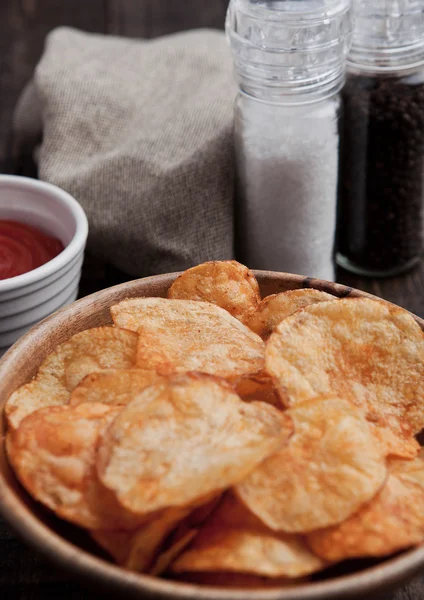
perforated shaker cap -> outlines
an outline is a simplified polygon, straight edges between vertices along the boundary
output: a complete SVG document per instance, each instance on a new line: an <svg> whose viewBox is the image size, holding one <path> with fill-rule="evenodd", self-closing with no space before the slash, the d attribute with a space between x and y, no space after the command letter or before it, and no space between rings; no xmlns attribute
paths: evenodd
<svg viewBox="0 0 424 600"><path fill-rule="evenodd" d="M355 25L351 50L349 56L349 63L361 65L365 68L381 70L391 70L399 68L408 68L424 62L424 0L353 0L353 10L355 21Z"/></svg>
<svg viewBox="0 0 424 600"><path fill-rule="evenodd" d="M236 70L241 87L253 95L265 97L314 93L318 90L322 93L332 93L343 85L346 57L350 45L352 29L351 0L231 0L227 14L226 26L227 36L234 55Z"/></svg>

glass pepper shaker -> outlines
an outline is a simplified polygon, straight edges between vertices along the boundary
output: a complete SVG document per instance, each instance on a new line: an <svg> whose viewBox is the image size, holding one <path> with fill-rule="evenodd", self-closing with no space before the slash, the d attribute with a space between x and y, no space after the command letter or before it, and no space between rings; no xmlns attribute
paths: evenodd
<svg viewBox="0 0 424 600"><path fill-rule="evenodd" d="M337 238L337 263L355 274L374 276L392 276L407 270L417 263L422 252L424 171L424 4L421 0L354 0L355 27L351 51L348 57L347 81L343 93L344 122Z"/></svg>
<svg viewBox="0 0 424 600"><path fill-rule="evenodd" d="M230 0L225 29L234 57L239 90L236 102L234 127L237 174L236 207L236 256L252 268L291 272L330 280L334 279L334 238L335 234L338 178L340 91L345 81L345 60L351 37L352 23L349 0Z"/></svg>

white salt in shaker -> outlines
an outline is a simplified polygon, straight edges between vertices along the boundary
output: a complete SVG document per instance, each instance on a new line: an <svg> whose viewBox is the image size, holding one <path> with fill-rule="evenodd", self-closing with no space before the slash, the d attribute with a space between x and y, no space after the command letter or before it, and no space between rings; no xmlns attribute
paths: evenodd
<svg viewBox="0 0 424 600"><path fill-rule="evenodd" d="M338 175L340 93L345 77L345 59L350 44L352 25L350 0L231 0L227 15L226 31L233 53L240 88L235 107L235 136L237 171L236 249L239 259L252 268L284 271L330 280L334 279L333 253L336 218Z"/></svg>

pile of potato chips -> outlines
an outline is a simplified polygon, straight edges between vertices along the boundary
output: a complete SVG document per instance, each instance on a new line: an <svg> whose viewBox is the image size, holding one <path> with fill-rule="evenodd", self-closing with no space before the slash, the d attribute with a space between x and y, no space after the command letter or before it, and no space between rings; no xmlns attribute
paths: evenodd
<svg viewBox="0 0 424 600"><path fill-rule="evenodd" d="M183 273L170 287L167 298L138 298L125 300L111 308L113 326L90 329L73 336L45 359L34 379L13 393L5 406L9 428L6 440L9 459L18 477L30 494L60 517L88 530L96 542L124 568L191 582L234 587L292 586L338 562L357 557L381 557L424 543L424 454L415 438L424 426L424 334L412 316L398 307L367 298L343 299L312 289L299 289L261 298L258 283L249 269L233 261L204 263Z"/></svg>

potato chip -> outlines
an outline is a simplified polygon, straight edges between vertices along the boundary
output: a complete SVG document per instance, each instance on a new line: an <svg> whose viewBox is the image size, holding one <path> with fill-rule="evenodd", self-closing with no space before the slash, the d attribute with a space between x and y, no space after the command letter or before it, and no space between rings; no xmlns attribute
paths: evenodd
<svg viewBox="0 0 424 600"><path fill-rule="evenodd" d="M246 323L249 328L260 336L262 339L267 340L276 326L283 320L294 313L298 310L315 303L335 300L336 297L324 292L314 289L306 288L302 289L291 290L268 296L263 299L257 309Z"/></svg>
<svg viewBox="0 0 424 600"><path fill-rule="evenodd" d="M39 373L47 373L51 374L61 381L68 390L72 391L88 374L106 369L129 369L135 365L136 351L138 339L138 335L116 327L108 327L104 326L90 329L80 332L58 347L44 362L39 369Z"/></svg>
<svg viewBox="0 0 424 600"><path fill-rule="evenodd" d="M339 525L311 533L308 537L308 542L315 553L328 560L340 561L350 558L372 556L376 557L388 555L409 547L419 545L424 542L424 454L414 461L399 461L391 467L389 476L384 486L377 496L357 513Z"/></svg>
<svg viewBox="0 0 424 600"><path fill-rule="evenodd" d="M175 572L212 571L224 572L228 571L273 577L297 578L323 569L327 564L313 554L300 536L274 532L268 528L231 494L227 494L216 510L207 520L187 550L173 563L171 570Z"/></svg>
<svg viewBox="0 0 424 600"><path fill-rule="evenodd" d="M127 404L138 394L144 389L153 383L158 381L162 378L153 371L137 369L124 369L120 370L111 370L93 373L85 377L73 391L69 401L69 405L74 406L86 402L102 403L115 406L123 406Z"/></svg>
<svg viewBox="0 0 424 600"><path fill-rule="evenodd" d="M318 399L303 403L287 411L294 424L295 432L287 445L265 460L235 488L242 502L267 525L274 530L303 533L342 522L372 498L384 483L387 473L384 456L361 410L345 400L330 397Z"/></svg>
<svg viewBox="0 0 424 600"><path fill-rule="evenodd" d="M168 528L164 528L158 520L139 528L135 531L115 530L92 530L91 536L115 561L119 566L138 572L149 572L162 573L192 539L198 533L194 530L177 541L175 545L163 553L158 553L158 549L168 533Z"/></svg>
<svg viewBox="0 0 424 600"><path fill-rule="evenodd" d="M378 426L389 426L400 440L400 448L388 447L388 453L403 453L401 445L424 427L424 389L422 385L424 374L424 335L416 321L404 310L382 302L364 298L358 298L311 305L281 322L269 339L266 350L266 370L275 378L281 397L287 405L292 406L321 394L336 394L353 402L366 410L368 418Z"/></svg>
<svg viewBox="0 0 424 600"><path fill-rule="evenodd" d="M24 417L41 408L68 404L70 393L83 378L90 373L110 368L121 369L131 368L134 364L138 337L135 333L114 327L98 327L81 332L75 335L66 342L58 346L42 363L35 379L29 383L19 388L8 399L5 410L9 426L15 430Z"/></svg>
<svg viewBox="0 0 424 600"><path fill-rule="evenodd" d="M73 408L68 406L43 408L26 417L21 423L17 431L11 432L7 446L10 460L19 479L32 496L52 510L59 516L81 526L93 529L110 527L115 528L134 528L141 520L128 513L117 504L113 495L98 481L95 468L95 456L99 433L104 430L118 413L120 409L99 404L84 404Z"/></svg>
<svg viewBox="0 0 424 600"><path fill-rule="evenodd" d="M33 380L17 389L8 399L5 406L5 413L9 429L16 430L23 419L39 409L49 407L66 405L69 401L70 393L57 378L49 374L38 374Z"/></svg>
<svg viewBox="0 0 424 600"><path fill-rule="evenodd" d="M140 572L163 572L172 561L176 558L197 532L194 526L198 527L210 513L216 505L218 497L204 504L201 499L201 505L193 509L188 507L166 509L150 515L145 523L133 531L117 530L95 530L91 532L93 539L114 558L117 563L126 568ZM163 550L162 544L172 531L171 543Z"/></svg>
<svg viewBox="0 0 424 600"><path fill-rule="evenodd" d="M170 377L168 381L150 386L124 408L105 434L98 453L98 473L103 484L113 491L121 505L136 513L144 514L171 506L185 506L196 500L223 489L243 479L255 466L287 440L292 430L291 419L265 403L244 403L233 391L232 386L210 376L200 374L187 374Z"/></svg>
<svg viewBox="0 0 424 600"><path fill-rule="evenodd" d="M171 508L166 510L159 516L149 523L137 531L131 539L130 547L130 551L124 566L130 570L141 572L146 572L152 565L164 540L182 519L190 512L190 508Z"/></svg>
<svg viewBox="0 0 424 600"><path fill-rule="evenodd" d="M172 534L168 538L164 546L158 556L149 572L153 575L159 575L165 572L168 568L176 559L194 538L197 534L200 527L206 519L212 512L220 501L221 496L214 496L213 499L190 512L188 516L180 522Z"/></svg>
<svg viewBox="0 0 424 600"><path fill-rule="evenodd" d="M248 374L234 380L232 382L238 395L246 402L257 401L265 402L281 409L282 405L280 398L271 377L264 372L260 372L261 373Z"/></svg>
<svg viewBox="0 0 424 600"><path fill-rule="evenodd" d="M392 458L397 457L405 459L412 459L416 457L420 450L420 446L416 439L410 434L408 429L405 429L400 432L386 426L384 426L384 421L378 417L376 423L372 422L372 417L369 412L366 416L383 452L388 456Z"/></svg>
<svg viewBox="0 0 424 600"><path fill-rule="evenodd" d="M118 326L139 332L139 341L137 353L137 364L139 368L152 369L164 374L176 372L198 371L225 377L234 377L247 373L261 371L264 366L264 343L260 338L222 308L209 303L185 300L170 300L159 298L138 298L124 301L111 308L113 319Z"/></svg>
<svg viewBox="0 0 424 600"><path fill-rule="evenodd" d="M424 448L420 448L420 451L415 460L396 460L394 459L389 461L390 472L397 476L401 477L403 481L407 480L424 488Z"/></svg>
<svg viewBox="0 0 424 600"><path fill-rule="evenodd" d="M253 273L243 265L233 260L231 261L213 261L204 263L187 270L175 280L168 291L168 298L204 301L217 305L228 311L232 316L245 323L257 308L261 299L258 283Z"/></svg>
<svg viewBox="0 0 424 600"><path fill-rule="evenodd" d="M198 532L194 530L188 530L166 550L160 553L155 562L149 571L150 575L159 576L165 572L168 568L176 559L196 536Z"/></svg>

